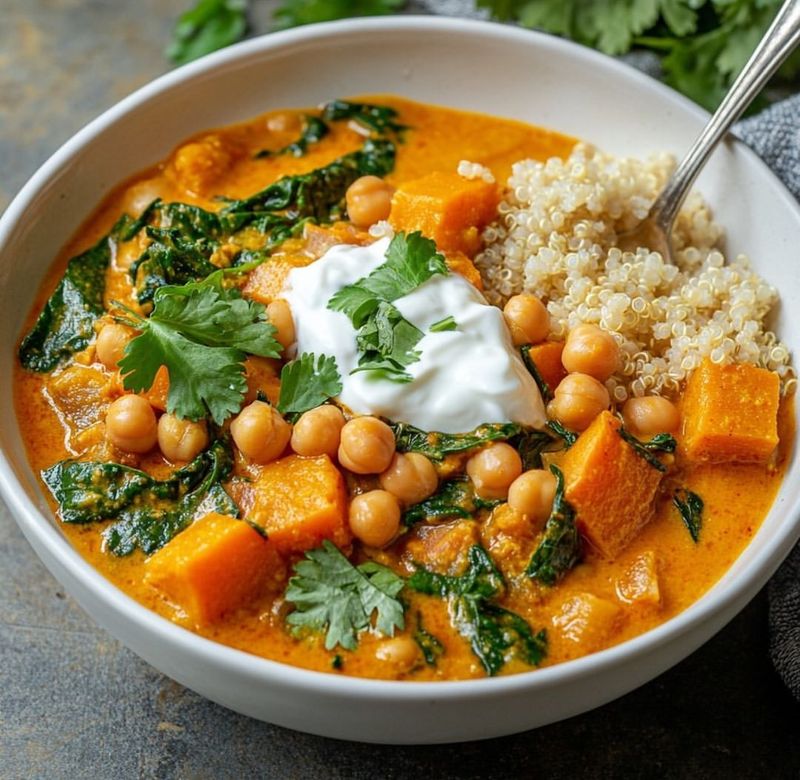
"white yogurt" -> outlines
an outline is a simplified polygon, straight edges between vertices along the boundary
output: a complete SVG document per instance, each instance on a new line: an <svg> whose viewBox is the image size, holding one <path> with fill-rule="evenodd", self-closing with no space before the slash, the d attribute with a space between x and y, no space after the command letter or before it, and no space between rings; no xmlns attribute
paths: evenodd
<svg viewBox="0 0 800 780"><path fill-rule="evenodd" d="M542 400L536 385L514 347L501 311L487 303L479 291L459 274L435 276L408 295L392 302L402 315L425 334L415 347L422 356L405 370L414 378L410 383L398 383L369 372L349 373L358 366L356 331L345 314L327 309L330 298L342 287L354 283L384 263L388 237L365 247L342 245L332 247L322 258L306 267L291 270L282 293L293 313L297 340L296 351L334 356L344 385L338 400L356 413L376 415L412 424L425 430L453 433L471 431L483 423L512 422L542 428L546 419ZM428 333L431 325L451 315L457 323L457 330Z"/></svg>

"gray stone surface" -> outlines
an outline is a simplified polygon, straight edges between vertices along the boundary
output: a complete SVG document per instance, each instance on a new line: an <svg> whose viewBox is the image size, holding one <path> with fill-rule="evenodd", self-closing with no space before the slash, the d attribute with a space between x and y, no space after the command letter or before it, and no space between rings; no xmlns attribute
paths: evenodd
<svg viewBox="0 0 800 780"><path fill-rule="evenodd" d="M528 777L800 777L800 706L785 692L767 659L766 606L763 594L704 648L663 676L626 697L594 712L533 732L487 742L453 746L398 748L342 743L292 732L239 716L205 700L157 673L93 624L37 560L4 507L0 506L0 778L311 778ZM173 18L188 0L0 0L0 211L44 158L92 117L168 67L161 54ZM255 29L265 30L271 3L255 0Z"/></svg>

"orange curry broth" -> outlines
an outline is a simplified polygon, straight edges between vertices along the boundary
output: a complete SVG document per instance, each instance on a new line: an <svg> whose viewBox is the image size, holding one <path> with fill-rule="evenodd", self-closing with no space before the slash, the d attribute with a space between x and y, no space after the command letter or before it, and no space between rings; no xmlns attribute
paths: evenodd
<svg viewBox="0 0 800 780"><path fill-rule="evenodd" d="M754 535L774 499L787 464L794 435L792 402L782 403L780 421L781 444L776 466L727 465L698 467L683 475L682 484L700 494L706 505L700 543L694 544L669 500L662 500L655 516L615 561L604 560L589 551L585 558L561 583L550 589L532 585L528 577L511 578L503 605L527 618L534 630L548 630L548 654L542 665L555 664L620 642L650 629L689 606L722 576ZM155 197L216 208L215 195L243 198L282 177L320 167L363 144L363 137L346 123L334 123L330 135L299 158L285 155L253 160L253 154L264 148L277 149L297 139L303 111L274 111L242 124L200 134L182 146L166 161L130 179L110 194L65 247L43 285L26 327L30 327L63 273L67 260L97 242L124 211L137 213ZM523 123L414 103L397 97L377 96L369 100L397 108L402 122L410 127L398 148L396 168L386 179L396 185L437 170L452 172L462 158L489 166L499 182L505 181L515 160L569 155L575 139ZM405 592L408 630L414 631L419 613L425 629L442 641L444 651L435 667L422 664L404 675L376 657L375 648L384 638L363 632L356 652L337 649L343 660L341 673L358 676L428 680L480 677L485 673L466 642L451 626L446 604L439 599ZM283 618L288 611L279 594L269 593L197 633L256 655L312 669L331 672L334 653L324 650L321 637L293 638L286 630ZM51 401L48 377L15 367L16 409L33 469L37 472L76 452L69 450L65 424ZM143 605L180 624L183 618L142 580L144 555L138 551L122 559L103 551L99 525L60 525L62 531L81 554L112 582ZM416 529L374 558L406 575L419 550L447 549L450 541L463 545L480 541L492 551L492 536L473 522L460 521ZM656 557L661 603L648 606L625 604L616 593L616 582L640 554L650 552ZM572 596L588 592L614 606L601 631L572 639L569 624L554 625L553 618ZM75 391L75 404L87 404L87 432L72 431L91 443L103 430L99 421L104 405L120 391L111 379L99 394ZM141 249L130 245L128 258L115 257L107 274L107 300L118 299L134 306L126 265ZM124 461L162 477L170 468L158 453ZM181 165L191 144L201 142L209 166ZM524 551L512 547L504 553L519 571ZM502 673L527 671L530 667L511 660ZM84 361L91 363L91 346Z"/></svg>

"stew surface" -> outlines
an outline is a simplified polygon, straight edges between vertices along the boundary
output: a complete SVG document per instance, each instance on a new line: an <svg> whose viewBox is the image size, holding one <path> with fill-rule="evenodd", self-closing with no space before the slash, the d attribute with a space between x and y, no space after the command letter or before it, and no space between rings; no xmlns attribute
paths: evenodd
<svg viewBox="0 0 800 780"><path fill-rule="evenodd" d="M481 275L473 262L504 213L504 186L518 160L568 159L577 141L558 133L502 119L375 95L359 103L334 102L323 110L282 110L189 139L166 160L117 187L78 231L55 262L31 314L15 371L16 409L33 469L42 474L61 528L78 551L111 582L152 610L208 638L266 658L325 672L391 679L448 680L518 672L575 658L637 636L687 608L721 577L756 533L780 486L794 439L793 403L784 378L755 361L703 359L671 393L661 429L605 389L618 366L623 337L588 331L579 345L576 325L548 326L532 339L537 314L523 292L518 309L483 311ZM307 293L307 280L376 299L367 315L341 305L353 326L339 343L325 330L333 297L316 306ZM420 277L393 296L360 284L393 253ZM454 428L464 396L514 413ZM392 145L394 161L360 158L353 171L334 167L350 154L368 154L371 143ZM448 419L438 427L390 414L397 399L420 399L418 420ZM323 271L337 261L357 269L337 287ZM425 352L454 339L428 380ZM335 166L304 193L294 176ZM492 349L503 381L480 376ZM436 283L437 295L412 305L413 292ZM95 270L70 264L95 251ZM468 330L469 305L486 345ZM458 301L459 309L425 312L441 301ZM145 408L117 406L129 395L145 401ZM236 299L253 307L228 321ZM287 185L260 199L252 197L277 181ZM189 204L201 212L169 211L163 204ZM434 373L451 360L464 374ZM346 426L368 417L382 428ZM227 222L209 224L207 214L226 214ZM596 367L606 349L611 370ZM198 371L180 380L178 365ZM513 486L529 470L537 475Z"/></svg>

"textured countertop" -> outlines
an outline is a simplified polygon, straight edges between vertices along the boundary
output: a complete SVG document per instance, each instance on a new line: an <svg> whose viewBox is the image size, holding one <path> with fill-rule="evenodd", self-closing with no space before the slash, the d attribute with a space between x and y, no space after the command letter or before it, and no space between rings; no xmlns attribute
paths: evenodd
<svg viewBox="0 0 800 780"><path fill-rule="evenodd" d="M331 778L536 776L541 777L800 777L800 706L790 698L772 669L767 656L766 599L762 593L722 632L691 657L643 688L594 712L532 732L486 742L434 747L384 747L337 742L270 726L227 711L162 676L94 625L42 566L5 509L0 504L0 778L237 778L249 776ZM189 0L0 0L0 212L39 164L88 120L169 67L161 54L173 21ZM266 30L272 2L255 1L254 29Z"/></svg>

